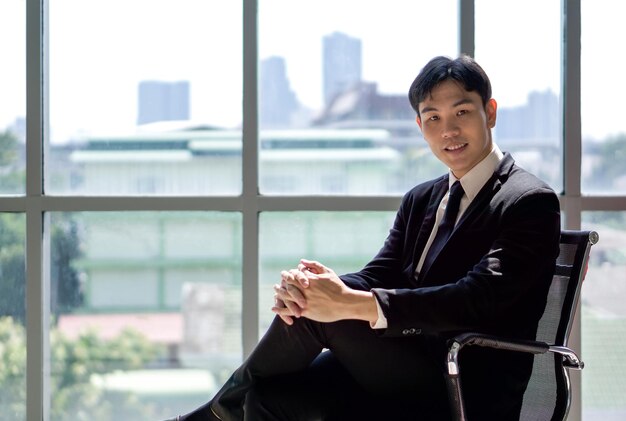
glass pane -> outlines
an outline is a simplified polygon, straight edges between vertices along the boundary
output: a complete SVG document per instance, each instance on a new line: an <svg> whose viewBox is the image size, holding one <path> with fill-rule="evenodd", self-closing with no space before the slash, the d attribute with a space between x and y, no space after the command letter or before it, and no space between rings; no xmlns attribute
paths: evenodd
<svg viewBox="0 0 626 421"><path fill-rule="evenodd" d="M400 194L419 182L439 175L446 170L431 154L421 135L407 97L408 90L417 73L433 57L441 54L455 56L458 49L458 0L439 0L436 7L426 0L389 0L384 2L338 1L295 2L290 0L259 0L259 57L260 189L263 194L374 194Z"/></svg>
<svg viewBox="0 0 626 421"><path fill-rule="evenodd" d="M25 266L25 231L26 227L24 214L0 213L0 413L5 419L26 420L26 365L25 290L26 281Z"/></svg>
<svg viewBox="0 0 626 421"><path fill-rule="evenodd" d="M227 0L210 1L200 0L50 0L50 151L46 162L47 190L57 194L113 195L235 195L241 192L242 2Z"/></svg>
<svg viewBox="0 0 626 421"><path fill-rule="evenodd" d="M7 194L23 194L25 190L25 170L26 96L25 13L25 2L21 0L2 0L0 4L0 56L3 64L0 79L0 150L0 195Z"/></svg>
<svg viewBox="0 0 626 421"><path fill-rule="evenodd" d="M395 212L375 212L263 212L260 216L260 278L259 299L260 307L259 324L261 332L265 332L274 315L270 310L273 304L273 285L280 282L280 271L296 267L301 258L316 260L333 269L338 274L353 272L361 269L381 248L395 217Z"/></svg>
<svg viewBox="0 0 626 421"><path fill-rule="evenodd" d="M560 95L561 54L560 49L562 37L560 33L561 1L532 0L521 2L505 2L497 0L476 0L475 6L476 48L476 57L491 79L494 97L498 103L498 115L493 138L501 149L511 153L517 163L550 184L557 192L562 190L562 157Z"/></svg>
<svg viewBox="0 0 626 421"><path fill-rule="evenodd" d="M623 17L626 13L626 3L607 0L581 0L582 21L581 48L581 115L583 151L582 160L582 188L584 192L600 194L626 194L626 123L619 109L620 99L626 95L626 88L618 75L626 65L626 58L621 52L621 42L615 42L626 38L626 28L623 24Z"/></svg>
<svg viewBox="0 0 626 421"><path fill-rule="evenodd" d="M203 212L171 212L103 213L86 212L82 213L55 213L51 215L51 308L53 324L51 331L51 420L149 420L186 412L205 402L241 362L241 215L237 213Z"/></svg>
<svg viewBox="0 0 626 421"><path fill-rule="evenodd" d="M623 304L626 293L626 217L626 212L583 212L583 228L597 230L601 239L592 249L588 272L582 290L582 356L585 366L582 377L583 386L582 393L583 419L587 421L609 421L626 419L626 370L621 353L626 335L626 309Z"/></svg>

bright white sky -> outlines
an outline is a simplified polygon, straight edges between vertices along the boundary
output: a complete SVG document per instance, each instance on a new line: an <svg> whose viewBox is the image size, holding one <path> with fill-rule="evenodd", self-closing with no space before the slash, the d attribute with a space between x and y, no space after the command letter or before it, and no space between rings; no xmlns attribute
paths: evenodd
<svg viewBox="0 0 626 421"><path fill-rule="evenodd" d="M91 134L134 130L137 113L137 86L140 80L189 80L191 84L191 116L193 120L229 127L237 126L241 120L241 0L50 0L50 116L53 142L62 142L81 133ZM302 104L317 110L322 104L322 36L339 31L362 40L363 80L378 82L380 92L404 94L420 68L435 55L457 55L457 0L315 0L259 0L259 59L277 55L285 58L291 86ZM524 104L529 91L550 89L560 94L560 0L505 1L497 0L476 0L476 57L493 80L494 96L502 107ZM626 37L621 20L626 2L607 0L583 0L583 132L597 138L626 130L621 111L609 109L612 93L618 98L626 95L624 84L618 83L626 63L616 40ZM1 0L0 8L0 130L25 113L25 0ZM617 47L608 65L594 65L606 61L612 45Z"/></svg>

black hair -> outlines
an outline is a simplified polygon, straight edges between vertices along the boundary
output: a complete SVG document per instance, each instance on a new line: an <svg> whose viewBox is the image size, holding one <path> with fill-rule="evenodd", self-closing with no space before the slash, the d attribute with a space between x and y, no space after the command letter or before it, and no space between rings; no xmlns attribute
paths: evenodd
<svg viewBox="0 0 626 421"><path fill-rule="evenodd" d="M418 107L421 102L430 94L434 88L442 82L450 79L456 81L468 92L474 91L479 93L484 107L491 98L492 92L490 80L480 65L472 58L466 55L462 55L455 59L443 56L439 56L432 59L424 66L411 85L408 95L412 108L420 115Z"/></svg>

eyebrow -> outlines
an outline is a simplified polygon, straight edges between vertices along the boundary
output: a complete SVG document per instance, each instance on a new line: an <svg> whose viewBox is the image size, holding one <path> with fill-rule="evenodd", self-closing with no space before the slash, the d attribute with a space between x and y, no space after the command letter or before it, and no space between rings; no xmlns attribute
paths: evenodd
<svg viewBox="0 0 626 421"><path fill-rule="evenodd" d="M472 104L474 102L469 98L463 98L459 100L452 104L452 107L456 107L460 105L468 104ZM437 111L437 108L432 106L427 106L420 110L420 114L423 114L432 111Z"/></svg>

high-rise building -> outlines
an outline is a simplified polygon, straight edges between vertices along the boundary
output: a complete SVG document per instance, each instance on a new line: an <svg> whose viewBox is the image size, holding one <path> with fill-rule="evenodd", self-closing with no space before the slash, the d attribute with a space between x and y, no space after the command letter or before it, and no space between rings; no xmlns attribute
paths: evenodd
<svg viewBox="0 0 626 421"><path fill-rule="evenodd" d="M295 94L292 90L286 72L285 58L274 56L262 60L260 64L259 99L259 105L260 125L264 128L277 128L290 127L292 124L292 116L299 108L299 104Z"/></svg>
<svg viewBox="0 0 626 421"><path fill-rule="evenodd" d="M186 120L190 119L190 85L188 81L167 82L163 81L143 81L139 83L138 92L138 115L137 124L143 124L161 121Z"/></svg>
<svg viewBox="0 0 626 421"><path fill-rule="evenodd" d="M330 103L336 95L340 94L361 81L362 73L362 51L361 40L339 32L335 32L323 38L323 78L324 100L326 105Z"/></svg>
<svg viewBox="0 0 626 421"><path fill-rule="evenodd" d="M503 107L499 108L497 122L495 129L495 135L500 144L522 143L529 144L533 142L540 145L550 144L557 145L559 141L560 125L559 116L559 97L549 89L544 91L533 91L528 94L527 103L514 107L507 108Z"/></svg>

